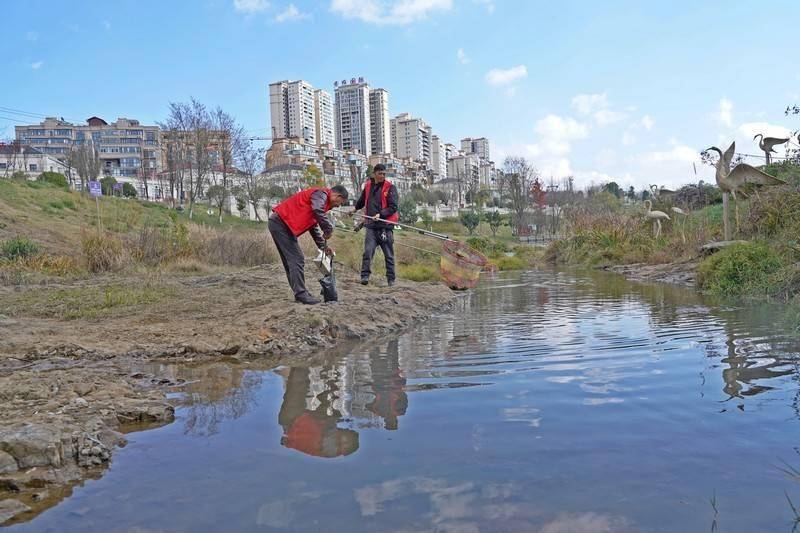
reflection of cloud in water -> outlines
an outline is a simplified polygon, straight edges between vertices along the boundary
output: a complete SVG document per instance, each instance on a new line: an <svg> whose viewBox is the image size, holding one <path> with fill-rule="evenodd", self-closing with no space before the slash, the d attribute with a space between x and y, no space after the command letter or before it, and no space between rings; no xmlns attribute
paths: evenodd
<svg viewBox="0 0 800 533"><path fill-rule="evenodd" d="M309 504L319 499L323 493L311 491L296 494L289 498L282 500L275 500L267 502L259 508L256 520L256 525L283 529L290 528L296 520L298 509L306 509Z"/></svg>
<svg viewBox="0 0 800 533"><path fill-rule="evenodd" d="M592 406L608 404L617 404L625 402L622 398L612 397L607 398L588 398L583 400L583 404L588 406Z"/></svg>
<svg viewBox="0 0 800 533"><path fill-rule="evenodd" d="M628 521L621 517L616 517L592 512L561 515L554 520L546 524L541 528L540 533L594 533L629 532L638 531L638 529L631 526Z"/></svg>
<svg viewBox="0 0 800 533"><path fill-rule="evenodd" d="M479 485L472 482L463 482L451 485L445 479L422 477L410 477L386 481L382 483L365 486L355 491L355 497L363 517L375 516L382 512L384 504L416 495L427 495L430 503L430 513L423 515L430 520L431 528L440 531L449 531L468 532L486 529L485 520L506 521L519 518L530 513L528 506L503 501L512 497L519 492L519 488L513 483Z"/></svg>
<svg viewBox="0 0 800 533"><path fill-rule="evenodd" d="M540 413L540 409L527 406L520 406L522 407L508 408L503 409L503 416L506 421L513 422L523 422L532 427L538 428L541 420L541 416L536 416Z"/></svg>

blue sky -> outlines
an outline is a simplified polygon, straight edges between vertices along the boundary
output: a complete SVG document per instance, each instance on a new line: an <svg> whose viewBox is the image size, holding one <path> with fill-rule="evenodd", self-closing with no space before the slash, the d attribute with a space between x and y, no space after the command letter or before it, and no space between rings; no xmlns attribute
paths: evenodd
<svg viewBox="0 0 800 533"><path fill-rule="evenodd" d="M740 152L758 154L754 133L780 134L800 128L800 118L783 116L786 105L800 102L800 55L797 51L797 24L800 19L800 1L784 0L762 3L743 1L604 1L547 2L515 0L236 0L65 2L31 0L4 5L4 30L0 37L4 58L4 81L0 86L0 106L81 121L94 114L112 120L120 115L150 123L164 119L169 102L195 98L211 106L221 105L255 135L268 134L268 83L283 79L303 79L332 92L334 81L359 76L390 92L390 113L410 112L425 119L444 140L455 143L464 136L489 136L495 161L512 154L528 156L546 177L573 174L579 184L614 179L623 185L656 183L670 186L691 181L697 152L713 144L726 145L735 139ZM13 136L14 119L26 121L26 117L0 110L0 139ZM699 178L713 179L710 168L698 166Z"/></svg>

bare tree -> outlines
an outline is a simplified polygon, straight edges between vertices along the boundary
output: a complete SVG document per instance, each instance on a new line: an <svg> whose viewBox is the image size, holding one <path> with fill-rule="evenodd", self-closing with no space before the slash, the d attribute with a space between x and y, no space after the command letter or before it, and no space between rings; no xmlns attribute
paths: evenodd
<svg viewBox="0 0 800 533"><path fill-rule="evenodd" d="M75 167L80 179L82 193L85 194L88 182L96 180L100 173L101 169L101 165L97 150L91 140L88 140L75 148L70 154L71 161L70 165Z"/></svg>
<svg viewBox="0 0 800 533"><path fill-rule="evenodd" d="M504 159L504 178L506 181L506 186L518 231L524 227L524 217L525 211L530 203L530 195L531 185L534 179L538 178L538 171L523 157L511 156Z"/></svg>
<svg viewBox="0 0 800 533"><path fill-rule="evenodd" d="M238 153L238 161L241 172L241 187L248 202L254 210L256 219L260 222L259 207L261 202L267 195L267 186L262 173L265 161L265 150L255 147L248 142L243 144Z"/></svg>
<svg viewBox="0 0 800 533"><path fill-rule="evenodd" d="M178 187L178 194L182 201L185 193L188 193L189 207L189 218L192 219L194 206L198 199L202 197L212 170L214 155L214 135L211 115L203 104L192 98L189 103L170 103L170 111L167 121L160 126L166 130L167 143L172 145L171 154Z"/></svg>
<svg viewBox="0 0 800 533"><path fill-rule="evenodd" d="M220 174L215 184L220 188L217 197L217 202L219 222L222 223L224 206L230 194L231 185L230 174L236 171L234 160L243 149L245 145L245 133L243 127L237 124L234 118L218 107L210 114L215 137L218 139L216 143L219 154L219 166Z"/></svg>

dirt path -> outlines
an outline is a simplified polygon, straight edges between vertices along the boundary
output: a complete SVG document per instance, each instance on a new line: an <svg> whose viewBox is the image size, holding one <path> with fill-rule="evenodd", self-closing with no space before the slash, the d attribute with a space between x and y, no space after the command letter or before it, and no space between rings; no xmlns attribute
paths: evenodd
<svg viewBox="0 0 800 533"><path fill-rule="evenodd" d="M124 432L172 422L175 408L165 399L170 389L183 383L170 375L160 375L149 362L188 362L209 361L252 362L265 367L320 358L324 349L397 331L451 305L455 294L442 284L401 282L389 289L383 280L364 288L353 273L339 272L337 285L341 302L308 307L293 303L281 267L274 266L208 276L176 278L106 278L47 287L0 288L0 412L0 524L25 521L69 495L74 485L102 474L114 450L125 443ZM315 286L318 273L307 271L308 286ZM65 319L77 308L79 318Z"/></svg>

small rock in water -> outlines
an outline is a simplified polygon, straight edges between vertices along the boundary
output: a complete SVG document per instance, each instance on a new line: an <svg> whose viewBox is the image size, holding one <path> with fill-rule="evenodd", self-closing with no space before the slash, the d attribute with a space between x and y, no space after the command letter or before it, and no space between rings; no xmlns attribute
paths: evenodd
<svg viewBox="0 0 800 533"><path fill-rule="evenodd" d="M30 507L14 499L6 499L0 501L0 525L18 515L25 512L30 511Z"/></svg>

